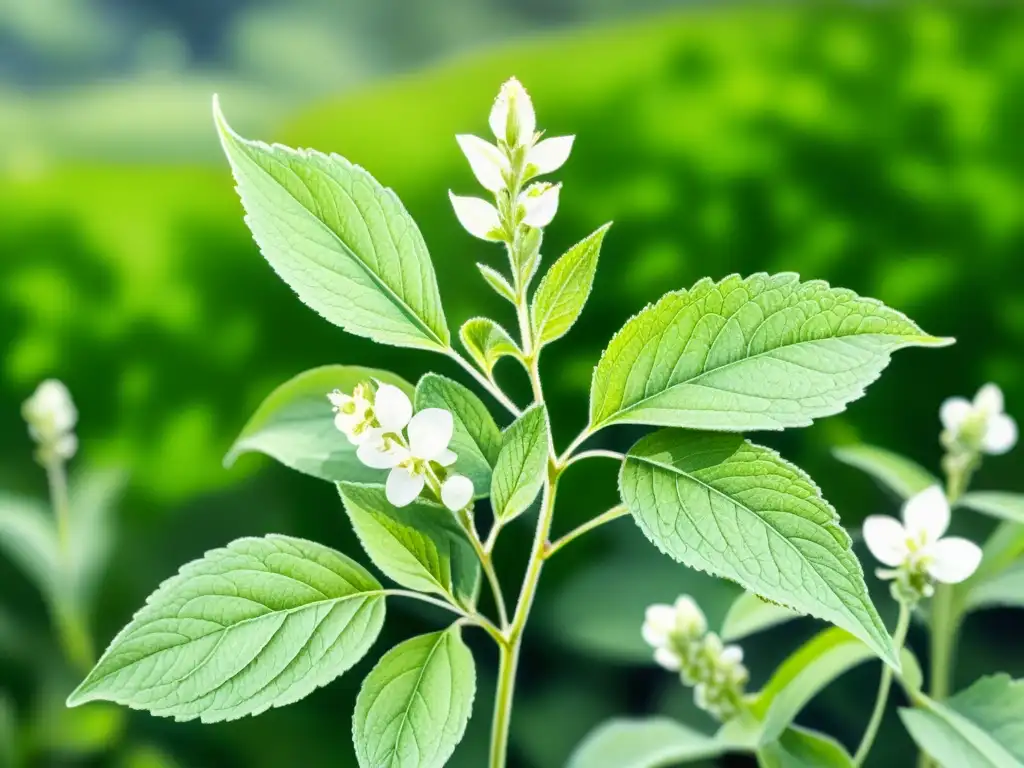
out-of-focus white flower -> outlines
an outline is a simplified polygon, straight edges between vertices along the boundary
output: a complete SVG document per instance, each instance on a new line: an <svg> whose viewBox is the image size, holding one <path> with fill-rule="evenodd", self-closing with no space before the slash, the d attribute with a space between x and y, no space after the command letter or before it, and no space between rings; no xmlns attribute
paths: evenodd
<svg viewBox="0 0 1024 768"><path fill-rule="evenodd" d="M553 219L557 211L558 207L561 184L553 185L541 182L532 184L520 195L519 202L523 210L523 223L536 228L546 227Z"/></svg>
<svg viewBox="0 0 1024 768"><path fill-rule="evenodd" d="M457 217L464 229L477 238L490 241L499 241L503 239L501 220L497 208L489 202L479 198L456 195L449 191L450 199Z"/></svg>
<svg viewBox="0 0 1024 768"><path fill-rule="evenodd" d="M512 77L502 85L489 116L489 125L496 139L504 141L511 147L526 143L532 143L536 127L536 118L532 102L526 90L516 78Z"/></svg>
<svg viewBox="0 0 1024 768"><path fill-rule="evenodd" d="M331 392L327 396L335 413L334 423L337 429L343 433L354 446L364 442L374 424L373 395L369 384L361 383L355 386L351 395L344 393L337 389Z"/></svg>
<svg viewBox="0 0 1024 768"><path fill-rule="evenodd" d="M972 402L962 397L952 397L943 402L940 411L940 418L944 428L944 441L972 450L994 455L1006 453L1016 444L1018 433L1017 425L1013 418L1004 413L1004 402L1003 393L997 385L989 383L981 387Z"/></svg>
<svg viewBox="0 0 1024 768"><path fill-rule="evenodd" d="M871 515L864 521L863 532L865 542L874 557L884 564L897 570L878 572L884 578L895 578L911 586L924 597L932 595L932 581L954 584L965 580L974 573L981 561L982 551L975 543L960 537L943 537L949 525L951 513L947 499L939 487L933 486L919 493L907 501L902 510L903 523L894 518L881 515Z"/></svg>
<svg viewBox="0 0 1024 768"><path fill-rule="evenodd" d="M446 479L441 488L441 497L444 504L452 511L459 511L463 509L472 501L474 493L474 486L470 479L461 475L452 475Z"/></svg>
<svg viewBox="0 0 1024 768"><path fill-rule="evenodd" d="M704 614L691 597L684 595L678 598L673 605L655 604L646 609L642 632L643 639L654 648L654 660L665 669L678 673L683 683L693 686L696 705L723 721L732 717L741 709L744 688L749 676L742 663L744 651L737 645L724 646L717 634L707 631L707 622Z"/></svg>
<svg viewBox="0 0 1024 768"><path fill-rule="evenodd" d="M31 436L39 446L41 460L46 461L54 459L69 460L77 451L77 438L73 431L78 419L78 413L68 389L60 380L49 379L40 383L34 393L23 405L22 411Z"/></svg>

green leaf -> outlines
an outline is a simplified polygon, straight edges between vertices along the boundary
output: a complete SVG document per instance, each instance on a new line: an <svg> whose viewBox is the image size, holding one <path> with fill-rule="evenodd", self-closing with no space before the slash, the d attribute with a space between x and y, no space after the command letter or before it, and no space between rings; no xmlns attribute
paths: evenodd
<svg viewBox="0 0 1024 768"><path fill-rule="evenodd" d="M572 755L567 768L661 768L721 755L728 751L729 743L706 735L665 717L653 717L640 719L617 718L603 724L584 739Z"/></svg>
<svg viewBox="0 0 1024 768"><path fill-rule="evenodd" d="M59 574L61 570L57 532L52 515L44 505L35 501L0 493L0 547L9 559L13 561L50 601L57 600L60 587Z"/></svg>
<svg viewBox="0 0 1024 768"><path fill-rule="evenodd" d="M970 687L943 703L928 700L924 709L900 709L900 716L915 742L943 768L1020 768L1024 763L1024 734L1020 727L1024 714L1024 681L1010 679L1009 675L1001 674L979 679Z"/></svg>
<svg viewBox="0 0 1024 768"><path fill-rule="evenodd" d="M505 432L502 447L495 465L491 488L491 499L496 519L506 522L518 516L532 504L544 483L549 447L549 440L546 411L542 405L536 404L526 410Z"/></svg>
<svg viewBox="0 0 1024 768"><path fill-rule="evenodd" d="M815 731L798 727L792 727L785 730L777 740L763 746L757 751L758 765L762 768L854 768L855 764L843 746L831 737Z"/></svg>
<svg viewBox="0 0 1024 768"><path fill-rule="evenodd" d="M860 564L851 549L851 543L836 514L807 475L769 449L749 443L737 435L662 430L642 438L629 452L620 473L620 492L640 528L657 547L679 562L732 580L773 602L829 621L859 637L888 662L896 664L892 642L868 594Z"/></svg>
<svg viewBox="0 0 1024 768"><path fill-rule="evenodd" d="M956 503L960 506L964 506L995 518L1020 524L1024 524L1024 494L990 491L977 491L964 494Z"/></svg>
<svg viewBox="0 0 1024 768"><path fill-rule="evenodd" d="M540 347L565 335L579 317L592 289L602 241L611 223L605 225L572 247L551 266L540 282L531 304L531 324L536 345Z"/></svg>
<svg viewBox="0 0 1024 768"><path fill-rule="evenodd" d="M517 356L521 354L518 347L504 328L488 318L477 317L469 320L460 328L460 337L464 346L477 363L488 373L492 373L495 366L499 359L506 356Z"/></svg>
<svg viewBox="0 0 1024 768"><path fill-rule="evenodd" d="M4 692L0 690L0 768L15 768L17 760L18 729L16 712L13 702Z"/></svg>
<svg viewBox="0 0 1024 768"><path fill-rule="evenodd" d="M778 668L769 681L757 695L751 707L753 714L765 723L761 741L766 744L780 737L807 703L832 682L851 668L875 657L871 649L858 639L838 628L830 628L818 634L789 656Z"/></svg>
<svg viewBox="0 0 1024 768"><path fill-rule="evenodd" d="M998 525L983 545L983 554L982 561L978 569L971 578L956 587L957 591L969 590L975 585L1002 571L1024 554L1024 526L1014 522L1007 521Z"/></svg>
<svg viewBox="0 0 1024 768"><path fill-rule="evenodd" d="M454 466L457 471L472 480L477 497L487 497L491 482L492 470L502 446L502 434L484 403L470 390L461 384L431 372L422 377L416 387L415 398L416 410L433 407L450 411L453 417L454 429L449 448L457 454L458 458Z"/></svg>
<svg viewBox="0 0 1024 768"><path fill-rule="evenodd" d="M374 379L397 386L412 398L414 391L412 385L395 375L383 370L352 366L330 365L303 372L278 387L262 403L246 425L225 457L225 465L230 467L240 455L249 452L261 452L295 470L328 481L372 482L381 480L381 471L367 467L356 458L356 448L334 425L332 409L326 395L335 388L350 394L358 383Z"/></svg>
<svg viewBox="0 0 1024 768"><path fill-rule="evenodd" d="M230 129L215 98L213 115L245 209L246 221L265 258L281 278L297 293L300 299L327 320L356 335L395 346L442 350L451 342L430 257L421 232L393 191L380 185L367 171L339 156L246 140Z"/></svg>
<svg viewBox="0 0 1024 768"><path fill-rule="evenodd" d="M732 642L800 617L800 613L795 612L788 608L769 602L750 592L743 592L733 602L723 622L720 634L722 639L727 642Z"/></svg>
<svg viewBox="0 0 1024 768"><path fill-rule="evenodd" d="M353 736L360 768L439 768L444 765L462 738L471 713L476 685L475 667L472 655L462 640L458 628L454 626L445 631L419 636L403 642L384 655L365 680L358 696L354 715Z"/></svg>
<svg viewBox="0 0 1024 768"><path fill-rule="evenodd" d="M477 267L485 281L500 296L512 303L516 305L517 301L515 291L502 274L488 266L478 262Z"/></svg>
<svg viewBox="0 0 1024 768"><path fill-rule="evenodd" d="M735 274L717 283L705 278L688 291L671 292L627 322L609 344L595 370L591 392L591 425L593 430L616 422L733 431L809 426L813 419L842 412L846 404L864 395L864 388L878 377L894 351L907 346L944 346L952 341L928 336L905 316L877 302L820 281L800 282L797 274L785 273L772 276L760 273L744 279Z"/></svg>
<svg viewBox="0 0 1024 768"><path fill-rule="evenodd" d="M1002 571L977 584L972 584L966 595L964 603L964 610L973 611L986 608L1005 607L1024 608L1024 560L1013 563Z"/></svg>
<svg viewBox="0 0 1024 768"><path fill-rule="evenodd" d="M861 470L870 475L882 485L903 499L907 499L932 486L942 484L939 480L915 462L905 457L881 448L865 444L838 447L833 450L833 455L840 461Z"/></svg>
<svg viewBox="0 0 1024 768"><path fill-rule="evenodd" d="M341 483L339 489L346 510L365 550L376 566L390 578L404 587L449 597L464 605L472 601L480 575L479 563L472 546L448 509L420 500L402 508L396 508L387 501L384 489L380 486Z"/></svg>
<svg viewBox="0 0 1024 768"><path fill-rule="evenodd" d="M69 707L103 699L180 720L200 718L205 722L231 720L295 702L337 677L360 659L376 639L384 619L384 600L380 584L360 565L327 547L299 539L275 535L260 538L242 538L183 567L177 575L164 582L111 644L93 670L68 699Z"/></svg>

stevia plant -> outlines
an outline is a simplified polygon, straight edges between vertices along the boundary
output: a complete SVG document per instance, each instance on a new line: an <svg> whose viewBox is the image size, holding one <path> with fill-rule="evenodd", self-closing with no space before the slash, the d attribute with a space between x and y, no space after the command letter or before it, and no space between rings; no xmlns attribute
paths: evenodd
<svg viewBox="0 0 1024 768"><path fill-rule="evenodd" d="M266 260L305 304L350 334L451 359L471 377L476 390L434 372L425 373L415 386L388 371L353 365L329 365L300 374L271 393L246 425L227 457L260 451L301 472L333 482L368 558L395 586L386 586L354 559L325 545L281 535L239 539L185 566L153 594L69 699L71 706L102 698L178 719L231 720L296 701L339 676L367 654L381 630L388 600L412 599L438 606L455 616L449 627L407 640L385 653L365 679L356 702L352 733L360 766L441 766L463 736L476 696L475 662L462 633L478 628L495 642L499 659L489 766L505 766L519 652L544 564L571 542L610 520L630 514L656 548L681 563L740 583L754 595L837 625L833 632L899 670L898 652L867 592L862 569L835 511L808 476L775 452L747 440L741 433L806 426L859 398L900 348L949 344L878 301L789 273L703 279L642 309L612 338L593 371L588 422L566 447L554 445L539 363L543 350L566 335L583 312L610 224L599 227L547 267L539 282L543 233L557 214L561 186L549 179L569 158L574 137L543 137L527 92L514 78L503 85L488 118L494 141L463 134L456 139L488 198L449 194L456 216L468 233L505 250L507 269L478 264L484 282L515 311L514 333L487 316L468 320L457 334L466 354L456 350L425 241L395 193L341 156L250 141L233 132L215 102L215 121L253 234ZM560 478L579 462L617 465L622 502L559 537L552 535ZM722 717L749 719L737 652L703 638L701 647L671 648ZM515 603L492 565L503 532L539 500L533 543ZM626 453L586 446L597 433L617 423L655 427ZM506 358L523 368L532 388L531 403L515 403L494 377L495 366ZM760 732L772 746L792 738L786 725ZM493 611L480 607L484 588Z"/></svg>

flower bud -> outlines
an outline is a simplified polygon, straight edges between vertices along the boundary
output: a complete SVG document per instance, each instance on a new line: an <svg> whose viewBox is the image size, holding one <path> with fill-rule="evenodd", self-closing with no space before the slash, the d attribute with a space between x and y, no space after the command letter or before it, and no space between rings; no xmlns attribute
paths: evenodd
<svg viewBox="0 0 1024 768"><path fill-rule="evenodd" d="M510 148L525 144L529 145L533 143L536 126L536 118L531 99L519 81L513 77L503 84L490 113L489 124L495 137L506 142Z"/></svg>
<svg viewBox="0 0 1024 768"><path fill-rule="evenodd" d="M32 396L23 404L22 413L28 425L29 433L39 446L39 461L46 462L56 460L69 460L77 451L77 438L74 432L78 417L78 413L67 387L57 379L48 379L39 384Z"/></svg>

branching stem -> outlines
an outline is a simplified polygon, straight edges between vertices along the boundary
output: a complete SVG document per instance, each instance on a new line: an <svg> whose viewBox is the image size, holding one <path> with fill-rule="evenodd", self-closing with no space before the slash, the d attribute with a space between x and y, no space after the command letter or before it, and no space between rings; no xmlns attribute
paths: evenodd
<svg viewBox="0 0 1024 768"><path fill-rule="evenodd" d="M874 742L885 712L893 677L893 668L887 664L883 663L881 677L877 696L874 708L864 735L854 757L854 764L859 767L866 758ZM901 650L905 642L910 620L911 610L905 603L900 603L900 611L893 637L897 653Z"/></svg>
<svg viewBox="0 0 1024 768"><path fill-rule="evenodd" d="M623 504L615 506L577 527L554 542L547 545L544 552L544 558L548 559L572 541L590 531L607 523L629 514L628 508Z"/></svg>

